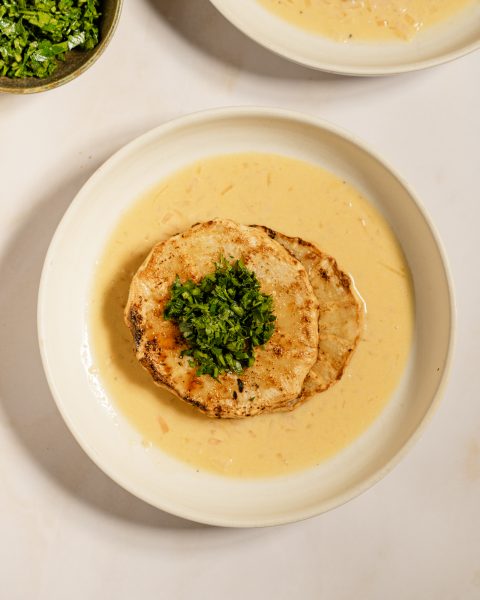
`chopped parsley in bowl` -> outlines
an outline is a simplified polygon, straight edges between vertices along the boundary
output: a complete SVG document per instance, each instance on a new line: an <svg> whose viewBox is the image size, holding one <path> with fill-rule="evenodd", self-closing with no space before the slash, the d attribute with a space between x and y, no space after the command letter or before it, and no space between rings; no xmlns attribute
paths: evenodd
<svg viewBox="0 0 480 600"><path fill-rule="evenodd" d="M244 369L252 366L255 360L254 348L266 344L274 332L276 318L273 312L273 298L260 292L260 284L254 272L246 268L241 259L230 263L223 257L215 265L215 271L205 276L199 283L189 280L182 283L178 275L172 286L170 299L164 311L164 318L176 322L187 347L181 354L191 357L190 366L197 368L197 375L209 375L215 378L226 372L242 373Z"/></svg>
<svg viewBox="0 0 480 600"><path fill-rule="evenodd" d="M0 7L0 91L23 93L42 91L56 87L71 80L84 71L96 60L109 41L117 23L121 8L121 0L2 0Z"/></svg>

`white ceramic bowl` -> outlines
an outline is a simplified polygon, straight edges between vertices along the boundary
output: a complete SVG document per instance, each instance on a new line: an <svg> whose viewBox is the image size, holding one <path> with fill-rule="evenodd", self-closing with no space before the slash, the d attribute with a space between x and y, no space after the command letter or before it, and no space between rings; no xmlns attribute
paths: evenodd
<svg viewBox="0 0 480 600"><path fill-rule="evenodd" d="M280 110L243 108L212 111L182 118L143 135L118 152L95 173L75 198L58 228L48 252L41 281L38 312L40 346L47 377L57 405L72 433L90 457L115 481L140 498L164 510L200 522L229 526L258 526L285 523L309 517L338 506L378 481L396 462L415 437L432 410L445 377L451 349L453 314L451 290L443 255L432 227L410 190L386 164L346 134L313 118ZM91 360L86 319L95 264L121 213L154 184L183 166L207 156L249 151L285 154L321 165L353 184L380 210L391 224L403 248L413 276L416 311L415 339L410 364L395 394L377 421L351 446L320 466L283 477L254 480L234 479L197 471L154 448L145 451L140 434L116 411L114 399L105 395L88 369Z"/></svg>
<svg viewBox="0 0 480 600"><path fill-rule="evenodd" d="M304 30L290 24L267 10L255 0L211 0L212 4L233 24L244 33L268 49L293 61L317 69L347 75L383 75L417 70L429 67L458 58L480 47L480 3L476 2L469 8L444 23L421 32L411 42L351 42L347 43L337 42Z"/></svg>

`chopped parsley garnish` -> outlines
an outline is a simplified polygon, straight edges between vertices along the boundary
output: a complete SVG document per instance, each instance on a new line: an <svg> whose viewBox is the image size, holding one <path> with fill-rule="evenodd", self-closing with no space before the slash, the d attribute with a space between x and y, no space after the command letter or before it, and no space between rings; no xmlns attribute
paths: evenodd
<svg viewBox="0 0 480 600"><path fill-rule="evenodd" d="M215 271L203 278L199 283L189 280L182 282L178 276L172 286L170 299L164 311L164 318L177 324L187 346L182 352L182 356L191 356L190 366L197 368L197 375L208 374L215 378L224 372L242 373L244 369L254 364L254 351L255 347L264 345L272 336L275 326L272 297L261 292L259 282L254 272L246 268L241 259L230 263L223 256L215 266ZM238 379L240 393L244 384Z"/></svg>
<svg viewBox="0 0 480 600"><path fill-rule="evenodd" d="M0 75L12 78L35 77L44 78L54 73L57 68L59 60L64 60L67 52L75 48L86 50L94 48L99 41L100 0L0 0Z"/></svg>

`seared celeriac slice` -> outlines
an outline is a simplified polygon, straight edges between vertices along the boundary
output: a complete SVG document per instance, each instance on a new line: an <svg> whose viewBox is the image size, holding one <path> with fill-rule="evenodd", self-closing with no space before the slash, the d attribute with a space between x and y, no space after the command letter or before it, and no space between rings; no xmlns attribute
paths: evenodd
<svg viewBox="0 0 480 600"><path fill-rule="evenodd" d="M318 358L305 380L301 394L301 398L296 400L291 405L292 409L300 401L306 399L314 394L324 391L341 378L354 350L358 343L361 334L362 312L361 305L355 293L351 278L339 268L334 258L320 251L316 246L299 238L293 238L264 227L260 226L263 231L289 251L305 267L314 292L319 302L319 346Z"/></svg>
<svg viewBox="0 0 480 600"><path fill-rule="evenodd" d="M228 220L215 220L197 225L156 245L133 278L125 314L125 320L135 340L137 358L150 373L157 384L168 388L179 397L197 407L209 416L229 418L245 417L267 412L291 409L299 398L307 375L317 359L319 306L305 268L290 252L270 237L263 229L241 225ZM214 270L215 264L221 256L233 261L241 258L247 268L255 273L260 283L262 293L272 296L275 316L275 331L266 345L255 350L255 363L240 374L224 373L216 379L208 375L198 376L188 357L180 355L186 344L176 324L164 319L164 311L171 294L171 287L177 276L183 281L190 280L197 282Z"/></svg>

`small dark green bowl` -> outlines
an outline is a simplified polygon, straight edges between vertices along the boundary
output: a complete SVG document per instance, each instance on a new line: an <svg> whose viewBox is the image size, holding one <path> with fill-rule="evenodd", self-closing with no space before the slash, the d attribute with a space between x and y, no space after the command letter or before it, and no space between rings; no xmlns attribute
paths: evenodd
<svg viewBox="0 0 480 600"><path fill-rule="evenodd" d="M102 15L100 23L100 40L98 45L91 50L86 51L74 50L67 53L65 61L59 61L58 69L50 76L42 79L33 77L25 78L16 78L0 77L0 92L22 94L33 93L47 91L67 83L71 81L88 69L101 55L111 39L116 28L120 15L123 0L102 0Z"/></svg>

